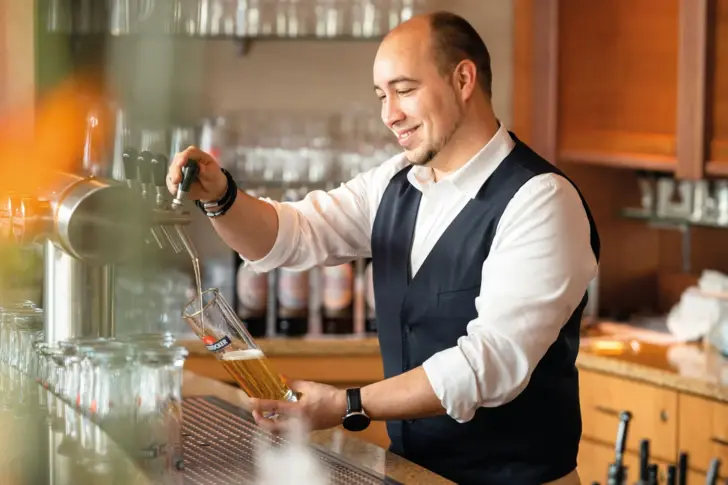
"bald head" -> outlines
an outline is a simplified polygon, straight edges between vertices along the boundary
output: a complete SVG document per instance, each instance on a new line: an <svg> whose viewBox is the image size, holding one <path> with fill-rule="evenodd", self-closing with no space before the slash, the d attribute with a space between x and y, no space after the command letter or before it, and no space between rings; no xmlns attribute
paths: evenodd
<svg viewBox="0 0 728 485"><path fill-rule="evenodd" d="M492 78L491 61L488 49L480 36L470 23L462 17L449 12L439 11L415 16L396 27L386 35L382 43L383 48L389 43L402 44L408 48L415 48L427 54L430 60L435 63L441 75L445 76L451 73L460 62L468 60L474 63L477 69L478 82L484 93L491 97L492 91Z"/></svg>
<svg viewBox="0 0 728 485"><path fill-rule="evenodd" d="M469 131L486 133L486 129L472 129L484 119L493 118L490 100L490 62L483 42L465 20L452 14L439 12L414 17L396 27L383 40L377 52L373 70L375 92L382 103L382 120L396 136L412 164L442 166L438 159L459 160L451 151L465 145L458 138L473 138ZM438 156L449 147L450 151L443 157Z"/></svg>

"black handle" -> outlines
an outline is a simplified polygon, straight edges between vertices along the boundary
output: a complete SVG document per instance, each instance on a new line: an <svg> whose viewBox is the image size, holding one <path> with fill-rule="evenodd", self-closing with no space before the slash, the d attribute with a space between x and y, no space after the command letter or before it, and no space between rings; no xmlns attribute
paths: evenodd
<svg viewBox="0 0 728 485"><path fill-rule="evenodd" d="M192 183L196 180L199 173L199 163L195 160L188 160L182 170L183 177L179 189L184 192L189 192L190 187Z"/></svg>
<svg viewBox="0 0 728 485"><path fill-rule="evenodd" d="M154 158L152 153L148 151L142 151L137 158L138 166L139 178L140 182L147 184L152 182L152 159Z"/></svg>
<svg viewBox="0 0 728 485"><path fill-rule="evenodd" d="M639 479L641 483L647 483L648 479L648 470L650 455L650 442L647 438L640 441L640 460Z"/></svg>
<svg viewBox="0 0 728 485"><path fill-rule="evenodd" d="M628 411L622 411L620 414L620 421L615 448L616 456L616 463L621 466L623 462L623 458L625 450L628 433L629 423L633 415Z"/></svg>
<svg viewBox="0 0 728 485"><path fill-rule="evenodd" d="M166 184L165 179L167 174L168 166L168 158L162 154L157 154L151 161L152 170L151 171L152 179L152 183L157 187L164 187Z"/></svg>
<svg viewBox="0 0 728 485"><path fill-rule="evenodd" d="M688 454L685 452L680 452L678 460L678 485L687 485L688 463Z"/></svg>
<svg viewBox="0 0 728 485"><path fill-rule="evenodd" d="M138 155L137 151L132 148L128 148L123 152L122 157L123 164L124 168L125 178L128 180L136 180L138 177L138 168L137 159Z"/></svg>
<svg viewBox="0 0 728 485"><path fill-rule="evenodd" d="M656 464L650 464L648 467L648 485L658 485L658 465Z"/></svg>
<svg viewBox="0 0 728 485"><path fill-rule="evenodd" d="M667 467L667 476L666 485L676 485L676 466L673 464L669 464Z"/></svg>
<svg viewBox="0 0 728 485"><path fill-rule="evenodd" d="M717 485L718 476L721 463L720 459L714 457L711 461L706 478L706 485Z"/></svg>

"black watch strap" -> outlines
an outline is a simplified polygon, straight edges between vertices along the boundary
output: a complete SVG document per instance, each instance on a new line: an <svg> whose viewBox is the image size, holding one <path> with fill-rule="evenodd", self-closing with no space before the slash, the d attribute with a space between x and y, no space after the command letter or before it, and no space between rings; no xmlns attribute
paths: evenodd
<svg viewBox="0 0 728 485"><path fill-rule="evenodd" d="M347 413L358 412L362 412L361 392L360 388L351 388L347 390Z"/></svg>

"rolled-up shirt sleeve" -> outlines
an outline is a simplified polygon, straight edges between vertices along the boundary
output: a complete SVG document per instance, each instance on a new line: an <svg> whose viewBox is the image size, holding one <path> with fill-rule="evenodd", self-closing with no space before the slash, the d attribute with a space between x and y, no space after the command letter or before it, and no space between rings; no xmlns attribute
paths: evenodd
<svg viewBox="0 0 728 485"><path fill-rule="evenodd" d="M579 304L590 281L596 275L597 262L590 244L590 226L582 203L575 188L561 176L546 173L533 178L520 189L509 203L500 220L489 255L483 264L480 295L474 301L479 316L467 325L467 334L459 339L456 346L437 353L423 363L423 367L436 394L449 415L459 422L470 421L479 407L495 407L511 401L527 386L534 369L558 336L563 326Z"/></svg>
<svg viewBox="0 0 728 485"><path fill-rule="evenodd" d="M293 202L280 202L269 199L263 199L274 207L278 216L278 231L275 243L267 255L258 260L252 261L241 255L246 265L256 272L262 273L280 267L296 270L305 270L320 265L334 265L371 256L371 230L376 210L384 190L392 176L405 165L406 161L403 156L396 156L380 165L358 175L351 180L330 191L316 190L309 193L302 200Z"/></svg>

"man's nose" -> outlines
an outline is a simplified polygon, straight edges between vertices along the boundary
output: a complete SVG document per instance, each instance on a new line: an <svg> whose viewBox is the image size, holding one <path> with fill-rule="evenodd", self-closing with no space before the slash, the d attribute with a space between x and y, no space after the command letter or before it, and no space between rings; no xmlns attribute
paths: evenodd
<svg viewBox="0 0 728 485"><path fill-rule="evenodd" d="M400 108L399 104L395 101L390 101L388 100L383 103L382 108L382 119L385 124L388 128L393 129L395 124L402 121L405 117L404 112Z"/></svg>

